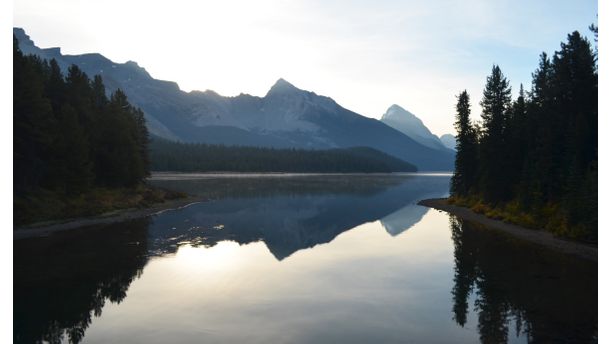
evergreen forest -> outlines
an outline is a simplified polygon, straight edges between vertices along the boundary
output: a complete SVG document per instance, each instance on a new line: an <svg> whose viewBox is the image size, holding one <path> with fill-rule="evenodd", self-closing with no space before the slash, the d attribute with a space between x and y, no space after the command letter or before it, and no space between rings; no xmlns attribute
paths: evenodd
<svg viewBox="0 0 612 344"><path fill-rule="evenodd" d="M558 51L551 55L542 52L537 69L533 72L531 88L526 92L521 84L516 99L512 100L510 83L498 66L494 65L487 79L481 102L482 112L480 121L470 119L471 107L469 95L465 90L458 95L456 109L457 151L454 174L451 183L451 202L469 207L478 212L533 228L544 228L560 236L591 242L597 241L597 172L598 80L597 55L587 38L576 31L568 35ZM597 28L591 28L597 40Z"/></svg>
<svg viewBox="0 0 612 344"><path fill-rule="evenodd" d="M371 148L363 147L322 150L290 149L280 149L256 147L213 145L206 144L174 142L155 137L151 141L150 147L151 169L155 171L206 172L230 171L235 172L289 172L312 173L377 173L400 172L414 172L418 169L414 165Z"/></svg>
<svg viewBox="0 0 612 344"><path fill-rule="evenodd" d="M24 223L51 217L77 215L69 209L87 204L90 200L82 199L79 205L66 201L85 197L94 191L137 187L149 175L148 136L143 112L129 103L126 96L121 90L116 90L108 98L100 75L96 75L92 80L75 65L70 66L65 76L55 60L45 61L33 55L23 55L14 37L13 48L13 97L14 211L15 223Z"/></svg>

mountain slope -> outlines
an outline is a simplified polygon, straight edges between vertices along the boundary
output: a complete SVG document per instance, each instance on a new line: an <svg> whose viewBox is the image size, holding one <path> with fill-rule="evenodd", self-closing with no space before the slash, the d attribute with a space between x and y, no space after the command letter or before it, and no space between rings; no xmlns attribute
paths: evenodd
<svg viewBox="0 0 612 344"><path fill-rule="evenodd" d="M100 74L109 91L120 88L125 92L131 103L143 109L150 133L167 139L188 142L282 148L288 147L318 149L341 148L360 146L370 147L414 164L421 170L453 170L454 151L434 149L423 145L379 121L359 115L338 105L333 99L299 89L282 79L278 80L263 98L244 94L234 97L223 97L212 91L193 91L188 93L180 90L176 83L152 78L147 71L135 62L115 63L99 54L62 55L59 48L41 49L35 46L22 29L14 28L13 32L19 41L20 48L26 53L38 55L46 59L55 58L64 70L71 64L77 65L89 75Z"/></svg>
<svg viewBox="0 0 612 344"><path fill-rule="evenodd" d="M430 132L429 130L418 117L398 105L394 104L388 108L388 109L381 119L382 122L399 131L421 144L434 149L443 150L448 148L441 142L439 138Z"/></svg>

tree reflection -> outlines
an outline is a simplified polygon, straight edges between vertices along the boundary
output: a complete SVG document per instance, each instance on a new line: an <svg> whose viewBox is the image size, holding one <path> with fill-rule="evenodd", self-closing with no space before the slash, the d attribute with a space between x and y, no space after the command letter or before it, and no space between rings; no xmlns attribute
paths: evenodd
<svg viewBox="0 0 612 344"><path fill-rule="evenodd" d="M474 224L451 217L450 224L454 245L455 267L454 286L452 290L453 302L453 319L462 327L468 322L470 295L474 296L474 310L477 314L478 329L481 343L505 343L513 336L524 336L528 342L543 343L583 343L596 342L597 330L597 267L594 263L555 253L535 245L521 242Z"/></svg>
<svg viewBox="0 0 612 344"><path fill-rule="evenodd" d="M82 340L93 316L100 316L106 299L116 304L123 300L132 281L140 275L147 261L147 233L148 219L139 219L122 224L66 233L59 233L49 238L18 241L14 243L14 343L38 343L42 342L59 343L66 340L71 343L77 343Z"/></svg>

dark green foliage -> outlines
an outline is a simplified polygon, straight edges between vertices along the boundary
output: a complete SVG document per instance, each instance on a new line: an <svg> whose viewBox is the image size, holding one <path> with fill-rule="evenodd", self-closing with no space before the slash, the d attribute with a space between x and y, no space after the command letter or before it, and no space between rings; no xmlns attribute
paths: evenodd
<svg viewBox="0 0 612 344"><path fill-rule="evenodd" d="M469 118L471 112L468 92L464 90L458 97L456 120L454 125L457 132L457 151L455 163L455 172L451 181L451 192L457 195L466 196L471 191L476 191L476 181L478 165L478 150L477 133Z"/></svg>
<svg viewBox="0 0 612 344"><path fill-rule="evenodd" d="M323 173L378 172L416 172L416 166L371 148L361 147L342 149L320 150L280 149L253 147L243 147L216 145L179 143L157 138L150 141L152 170L163 171L202 172L217 171L250 172L300 172Z"/></svg>
<svg viewBox="0 0 612 344"><path fill-rule="evenodd" d="M491 74L487 79L486 85L483 94L483 98L480 103L482 107L482 130L480 150L480 187L485 201L495 203L503 199L507 192L506 176L509 172L508 161L504 153L507 147L507 131L507 117L511 104L511 90L508 80L506 79L498 66L494 65Z"/></svg>
<svg viewBox="0 0 612 344"><path fill-rule="evenodd" d="M460 134L477 130L458 106L458 143L457 162L452 193L455 197L466 197L475 196L489 206L504 209L510 203L517 204L520 211L542 219L541 225L560 235L588 240L597 240L597 100L598 80L596 56L589 42L577 32L572 32L551 59L543 52L541 56L539 66L533 74L531 91L526 96L521 85L518 99L512 102L510 96L510 86L498 67L494 66L485 88L482 103L482 129L477 139L478 151L466 151L465 146L470 140ZM475 177L466 183L466 159L479 166Z"/></svg>
<svg viewBox="0 0 612 344"><path fill-rule="evenodd" d="M13 61L14 66L13 89L14 159L14 189L16 218L21 219L22 206L27 207L28 200L43 195L47 199L52 196L59 198L76 196L100 186L133 186L141 182L148 174L148 152L146 148L148 137L142 112L129 104L124 94L119 89L107 100L101 76L96 76L93 81L75 65L71 66L65 78L55 60L46 61L34 56L23 56L14 38Z"/></svg>
<svg viewBox="0 0 612 344"><path fill-rule="evenodd" d="M58 136L51 150L54 157L53 162L55 175L50 176L53 181L58 187L63 188L68 194L76 194L89 188L93 181L94 176L92 172L92 163L89 157L89 144L82 127L78 121L78 116L76 110L68 104L63 104L58 114Z"/></svg>

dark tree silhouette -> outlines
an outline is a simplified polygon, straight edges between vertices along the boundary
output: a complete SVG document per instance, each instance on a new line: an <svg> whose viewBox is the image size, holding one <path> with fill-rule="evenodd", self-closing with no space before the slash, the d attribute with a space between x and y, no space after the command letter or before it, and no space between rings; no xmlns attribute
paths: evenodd
<svg viewBox="0 0 612 344"><path fill-rule="evenodd" d="M476 159L470 163L479 168L475 171L467 172L465 149L460 146L457 155L455 176L453 180L452 195L467 200L468 205L484 204L512 221L517 221L524 225L547 228L558 235L592 241L597 240L597 150L598 80L596 56L588 40L577 32L572 32L551 59L545 52L541 54L538 68L533 74L531 90L526 95L521 84L518 98L512 103L510 85L498 66L494 66L485 86L482 102L482 126L477 137L478 153L466 155ZM459 135L470 131L466 114L460 113L458 104L457 130ZM459 142L468 142L466 138L458 138Z"/></svg>
<svg viewBox="0 0 612 344"><path fill-rule="evenodd" d="M100 187L135 186L141 183L148 174L149 162L147 146L148 136L143 113L129 104L126 96L119 89L108 99L100 76L95 76L93 81L75 65L69 66L66 78L55 60L48 62L32 55L26 57L20 50L14 37L13 56L14 189L14 211L16 223L28 222L31 214L28 209L37 202L48 208L56 207L59 200L76 198L93 188Z"/></svg>
<svg viewBox="0 0 612 344"><path fill-rule="evenodd" d="M474 191L476 187L476 180L478 168L478 146L476 129L471 122L469 116L471 111L468 92L464 90L457 96L458 100L456 107L456 121L454 125L457 132L457 150L455 164L455 170L451 182L451 193L465 197L470 191Z"/></svg>
<svg viewBox="0 0 612 344"><path fill-rule="evenodd" d="M507 115L511 105L511 89L508 82L498 65L494 65L491 74L487 79L486 85L483 94L483 98L480 103L482 107L482 135L480 147L480 158L481 162L480 167L480 189L485 200L494 204L501 200L504 200L508 198L507 184L505 178L508 171L508 162L504 155L506 148L506 133Z"/></svg>

